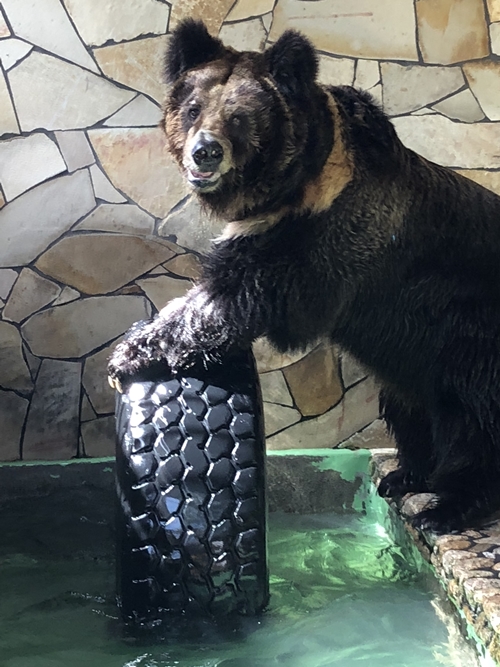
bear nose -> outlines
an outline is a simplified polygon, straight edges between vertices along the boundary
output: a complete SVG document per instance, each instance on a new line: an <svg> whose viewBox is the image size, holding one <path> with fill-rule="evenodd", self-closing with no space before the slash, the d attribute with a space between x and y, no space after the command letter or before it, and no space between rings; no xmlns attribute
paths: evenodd
<svg viewBox="0 0 500 667"><path fill-rule="evenodd" d="M203 171L214 171L216 167L220 164L223 158L223 147L216 141L212 141L204 142L202 141L197 143L192 152L193 159L197 166Z"/></svg>

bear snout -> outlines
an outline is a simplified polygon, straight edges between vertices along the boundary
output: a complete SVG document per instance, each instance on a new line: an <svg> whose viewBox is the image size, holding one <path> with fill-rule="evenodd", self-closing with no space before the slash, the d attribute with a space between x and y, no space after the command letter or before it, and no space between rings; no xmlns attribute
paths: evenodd
<svg viewBox="0 0 500 667"><path fill-rule="evenodd" d="M223 148L219 142L214 140L208 140L203 138L196 143L192 150L192 158L199 169L203 172L211 172L215 171L222 161L224 154Z"/></svg>

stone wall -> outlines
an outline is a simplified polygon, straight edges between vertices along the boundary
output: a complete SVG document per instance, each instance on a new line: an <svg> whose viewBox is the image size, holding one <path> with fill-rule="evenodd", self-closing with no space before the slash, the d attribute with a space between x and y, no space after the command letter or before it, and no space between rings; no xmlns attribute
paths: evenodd
<svg viewBox="0 0 500 667"><path fill-rule="evenodd" d="M158 124L164 91L160 75L167 34L183 16L199 16L231 46L259 50L290 26L304 31L319 49L323 81L367 88L393 118L402 140L428 158L455 168L500 193L500 0L339 0L171 0L0 0L0 459L60 459L113 454L113 396L105 381L105 362L111 348L132 322L148 316L172 297L183 294L199 271L199 257L218 230L203 217L165 152ZM300 357L276 356L262 340L255 347L262 375L269 448L340 446L360 446L373 432L383 438L374 383L353 360L324 344Z"/></svg>

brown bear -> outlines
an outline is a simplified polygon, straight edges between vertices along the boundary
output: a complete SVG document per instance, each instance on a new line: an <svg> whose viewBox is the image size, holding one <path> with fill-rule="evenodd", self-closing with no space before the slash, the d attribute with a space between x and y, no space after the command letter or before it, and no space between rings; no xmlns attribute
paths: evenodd
<svg viewBox="0 0 500 667"><path fill-rule="evenodd" d="M326 337L348 350L374 372L381 384L381 410L398 446L399 469L384 478L379 490L385 497L432 490L440 499L413 518L417 527L446 531L472 524L500 506L500 196L412 152L401 144L390 121L367 94L349 87L324 87L317 82L317 58L311 43L299 33L287 30L265 53L238 52L209 35L203 23L187 19L173 32L166 60L166 76L171 86L165 109L164 124L169 150L205 208L228 222L223 236L215 241L200 281L184 298L174 300L150 323L139 323L115 350L109 365L110 377L118 383L148 372L152 375L167 364L173 370L199 363L209 365L264 335L281 351L299 349Z"/></svg>

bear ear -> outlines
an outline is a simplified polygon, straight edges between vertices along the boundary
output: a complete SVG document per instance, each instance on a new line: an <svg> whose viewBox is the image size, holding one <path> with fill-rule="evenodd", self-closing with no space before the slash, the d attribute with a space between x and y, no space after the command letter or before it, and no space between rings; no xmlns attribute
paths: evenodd
<svg viewBox="0 0 500 667"><path fill-rule="evenodd" d="M314 48L310 41L300 33L294 30L286 30L273 46L266 50L264 54L269 72L279 86L293 94L308 88L315 81L318 71L318 59Z"/></svg>
<svg viewBox="0 0 500 667"><path fill-rule="evenodd" d="M168 46L165 61L165 76L167 83L172 83L186 71L196 66L216 59L222 56L225 50L221 41L211 36L203 22L192 19L184 19L173 32Z"/></svg>

